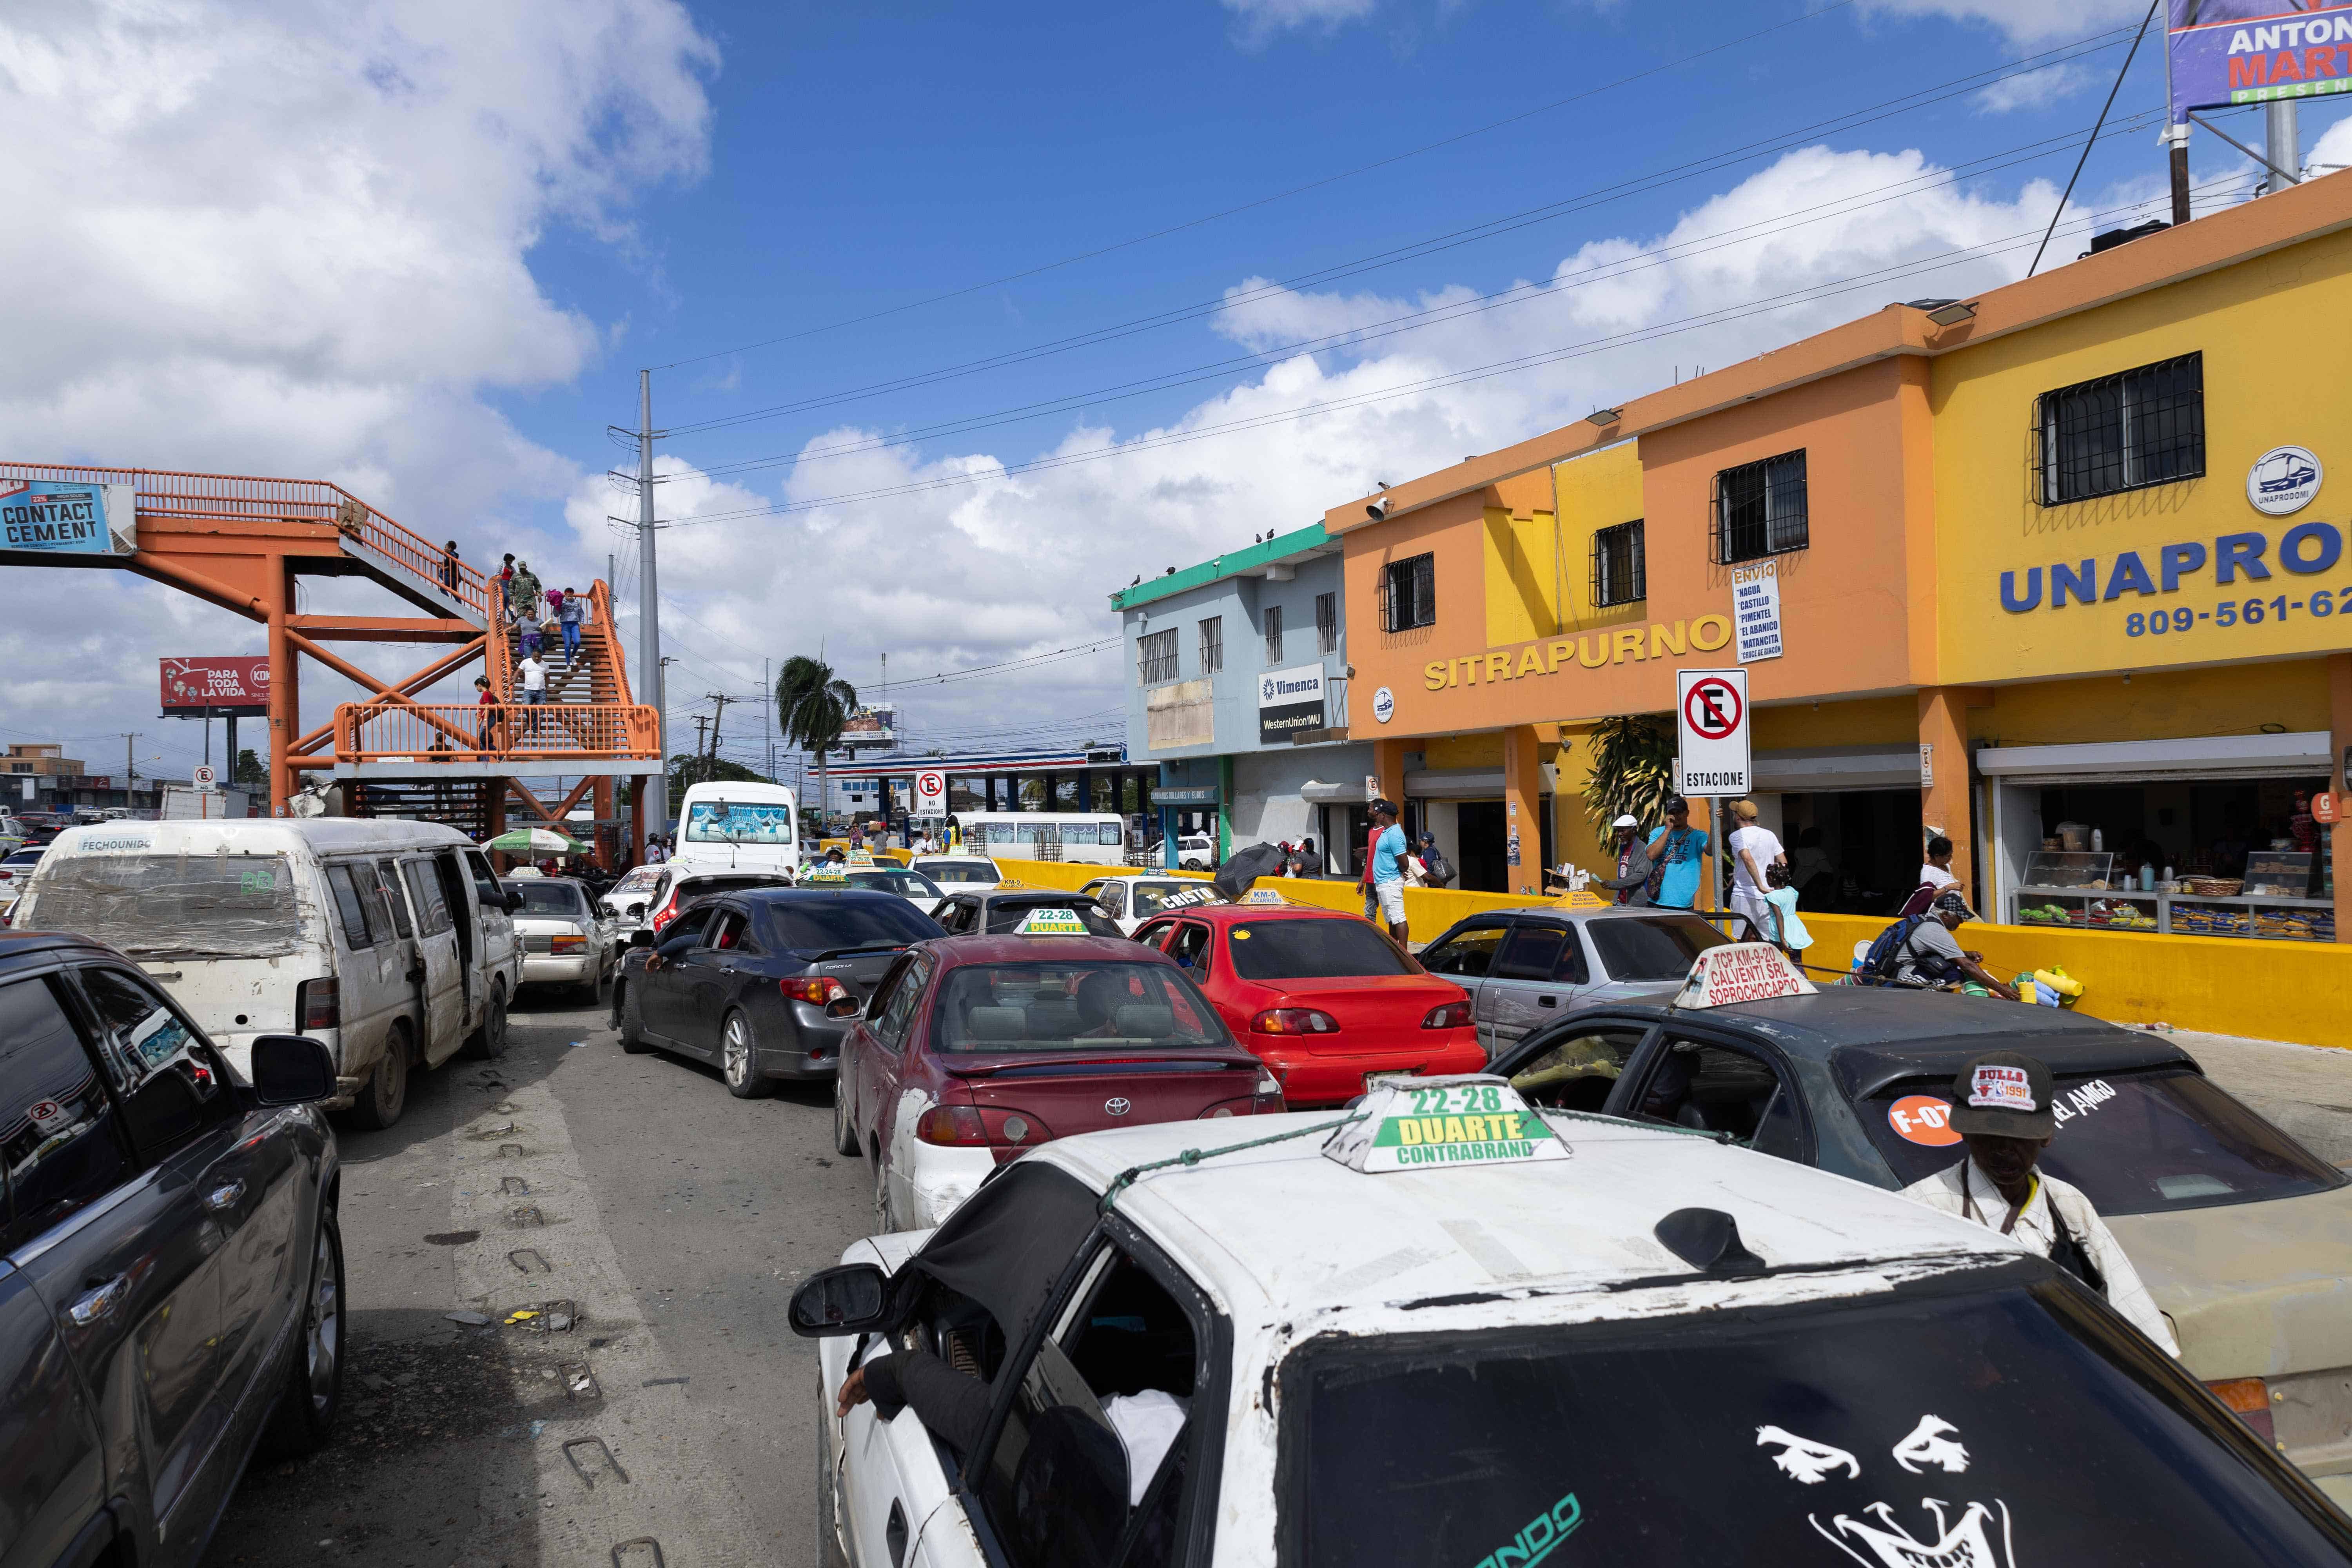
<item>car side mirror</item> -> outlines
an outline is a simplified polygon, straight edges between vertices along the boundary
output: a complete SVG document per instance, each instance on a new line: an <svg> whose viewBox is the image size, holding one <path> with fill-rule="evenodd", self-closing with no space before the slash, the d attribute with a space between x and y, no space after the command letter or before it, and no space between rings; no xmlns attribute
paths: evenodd
<svg viewBox="0 0 2352 1568"><path fill-rule="evenodd" d="M632 948L652 948L656 942L656 935L650 929L641 927L630 932L626 944Z"/></svg>
<svg viewBox="0 0 2352 1568"><path fill-rule="evenodd" d="M299 1035L271 1034L255 1037L250 1051L250 1081L262 1105L275 1107L307 1103L331 1098L336 1089L332 1056L320 1041Z"/></svg>
<svg viewBox="0 0 2352 1568"><path fill-rule="evenodd" d="M508 893L502 901L504 909L510 914L520 911L525 907L526 900L523 896L518 893Z"/></svg>
<svg viewBox="0 0 2352 1568"><path fill-rule="evenodd" d="M793 1294L788 1313L791 1330L802 1337L829 1337L873 1331L883 1327L889 1302L888 1277L877 1264L856 1263L824 1268L808 1278Z"/></svg>

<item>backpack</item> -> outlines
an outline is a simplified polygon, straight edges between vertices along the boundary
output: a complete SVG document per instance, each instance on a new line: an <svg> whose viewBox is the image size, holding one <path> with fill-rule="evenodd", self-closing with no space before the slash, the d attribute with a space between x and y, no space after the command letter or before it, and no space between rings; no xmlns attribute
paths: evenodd
<svg viewBox="0 0 2352 1568"><path fill-rule="evenodd" d="M1873 942L1856 967L1857 978L1865 983L1887 984L1893 981L1904 948L1919 924L1930 916L1921 914L1905 917L1887 927Z"/></svg>
<svg viewBox="0 0 2352 1568"><path fill-rule="evenodd" d="M1456 873L1451 862L1444 858L1441 852L1433 847L1430 853L1422 858L1428 886L1442 888L1452 882Z"/></svg>

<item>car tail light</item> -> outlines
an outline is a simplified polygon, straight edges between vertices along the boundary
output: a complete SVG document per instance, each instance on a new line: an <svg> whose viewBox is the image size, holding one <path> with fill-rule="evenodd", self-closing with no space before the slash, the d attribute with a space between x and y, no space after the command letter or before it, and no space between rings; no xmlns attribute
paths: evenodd
<svg viewBox="0 0 2352 1568"><path fill-rule="evenodd" d="M587 937L581 933L558 933L551 938L551 952L557 954L569 952L577 954L587 947Z"/></svg>
<svg viewBox="0 0 2352 1568"><path fill-rule="evenodd" d="M332 978L320 978L304 981L297 988L297 1030L301 1033L340 1027L339 980Z"/></svg>
<svg viewBox="0 0 2352 1568"><path fill-rule="evenodd" d="M786 979L780 983L782 993L787 1000L802 1002L825 1008L837 1001L855 1000L838 979L829 976Z"/></svg>
<svg viewBox="0 0 2352 1568"><path fill-rule="evenodd" d="M1281 1007L1262 1010L1252 1018L1249 1026L1252 1033L1276 1035L1334 1034L1339 1032L1339 1024L1329 1015L1318 1009Z"/></svg>
<svg viewBox="0 0 2352 1568"><path fill-rule="evenodd" d="M2272 1395L2265 1380L2256 1377L2208 1382L2205 1386L2241 1419L2266 1446L2276 1447Z"/></svg>
<svg viewBox="0 0 2352 1568"><path fill-rule="evenodd" d="M677 916L677 911L674 906L666 906L655 913L652 920L652 928L657 936Z"/></svg>
<svg viewBox="0 0 2352 1568"><path fill-rule="evenodd" d="M936 1105L925 1110L918 1120L916 1134L919 1141L938 1146L976 1148L1023 1149L1051 1140L1052 1134L1040 1121L1026 1112L997 1107Z"/></svg>
<svg viewBox="0 0 2352 1568"><path fill-rule="evenodd" d="M1237 1116L1282 1113L1287 1109L1278 1082L1270 1072L1261 1068L1251 1096L1220 1102L1204 1110L1199 1119L1221 1119Z"/></svg>
<svg viewBox="0 0 2352 1568"><path fill-rule="evenodd" d="M1471 1006L1466 999L1443 1005L1431 1010L1423 1019L1421 1026L1425 1029L1442 1029L1471 1026L1473 1021Z"/></svg>

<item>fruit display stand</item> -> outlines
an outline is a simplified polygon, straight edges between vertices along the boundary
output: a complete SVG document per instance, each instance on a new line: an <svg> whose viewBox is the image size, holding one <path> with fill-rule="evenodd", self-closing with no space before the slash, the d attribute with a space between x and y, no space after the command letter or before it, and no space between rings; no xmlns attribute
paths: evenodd
<svg viewBox="0 0 2352 1568"><path fill-rule="evenodd" d="M2310 879L2310 856L2258 852L2249 859L2249 877L2242 880L2192 878L2149 891L2117 886L2111 853L2042 851L2029 858L2027 883L2011 891L2008 922L2014 925L2220 936L2255 940L2334 942L2336 933L2333 899L2298 896Z"/></svg>

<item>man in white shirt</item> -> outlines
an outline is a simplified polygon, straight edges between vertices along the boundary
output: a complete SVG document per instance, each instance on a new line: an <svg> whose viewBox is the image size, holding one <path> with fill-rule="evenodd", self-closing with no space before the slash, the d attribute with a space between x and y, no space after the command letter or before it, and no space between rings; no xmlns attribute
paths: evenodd
<svg viewBox="0 0 2352 1568"><path fill-rule="evenodd" d="M547 672L545 664L536 657L526 657L518 666L523 691L522 700L527 705L545 704L547 689Z"/></svg>
<svg viewBox="0 0 2352 1568"><path fill-rule="evenodd" d="M2097 1293L2144 1333L2177 1358L2179 1342L2134 1267L2083 1192L2036 1169L2039 1155L2055 1133L2052 1077L2045 1063L2018 1052L1990 1052L1970 1059L1953 1082L1948 1126L1963 1137L1968 1154L1957 1164L1903 1189L1906 1197L1996 1230L2026 1250L2052 1259Z"/></svg>
<svg viewBox="0 0 2352 1568"><path fill-rule="evenodd" d="M1734 875L1731 908L1748 918L1751 940L1770 940L1776 924L1768 900L1769 886L1765 868L1776 863L1786 865L1784 847L1775 833L1759 824L1759 808L1748 799L1732 801L1728 810L1736 826L1725 840L1733 858Z"/></svg>

